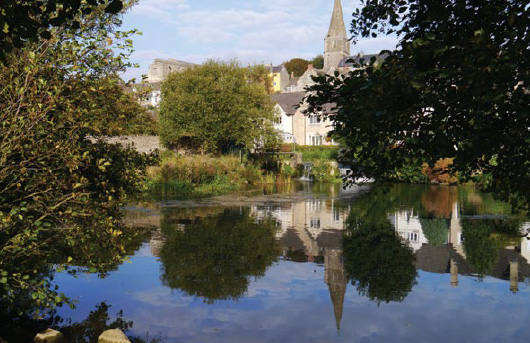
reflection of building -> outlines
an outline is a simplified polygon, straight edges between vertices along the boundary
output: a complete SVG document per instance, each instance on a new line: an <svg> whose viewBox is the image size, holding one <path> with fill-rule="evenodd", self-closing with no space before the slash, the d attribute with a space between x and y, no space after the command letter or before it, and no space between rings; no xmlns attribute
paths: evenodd
<svg viewBox="0 0 530 343"><path fill-rule="evenodd" d="M281 228L280 242L282 246L284 258L297 262L312 262L323 263L325 268L325 282L328 286L333 307L337 329L339 329L342 317L344 299L348 280L344 270L342 258L342 237L345 227L345 222L348 212L338 200L313 198L301 202L275 206L256 206L252 209L257 218L271 216L278 220Z"/></svg>
<svg viewBox="0 0 530 343"><path fill-rule="evenodd" d="M345 296L348 280L346 276L342 259L342 249L326 249L324 258L325 266L325 281L328 286L331 298L333 304L337 330L340 330L340 326L342 318L344 298Z"/></svg>
<svg viewBox="0 0 530 343"><path fill-rule="evenodd" d="M424 243L425 245L428 241L423 232L422 227L420 222L419 217L414 215L412 210L405 210L397 212L392 216L390 218L391 222L394 226L398 235L408 242L409 246L415 251L419 250Z"/></svg>
<svg viewBox="0 0 530 343"><path fill-rule="evenodd" d="M458 275L476 276L477 272L467 259L464 247L464 238L458 204L455 200L448 222L446 244L438 245L430 243L425 234L425 230L418 216L411 211L398 211L390 218L397 232L416 253L416 268L424 271L443 274L449 273L452 287L458 287ZM519 246L511 246L498 250L498 258L487 275L497 278L510 281L510 289L513 293L518 291L518 283L530 276L530 241L523 237Z"/></svg>

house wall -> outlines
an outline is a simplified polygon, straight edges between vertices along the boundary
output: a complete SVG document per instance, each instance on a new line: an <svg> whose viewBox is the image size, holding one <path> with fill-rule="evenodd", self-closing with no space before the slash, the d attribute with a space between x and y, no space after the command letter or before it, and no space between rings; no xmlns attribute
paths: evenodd
<svg viewBox="0 0 530 343"><path fill-rule="evenodd" d="M286 87L288 86L289 82L289 75L286 68L282 67L281 71L276 73L271 73L270 75L272 80L273 92L278 93L283 92Z"/></svg>
<svg viewBox="0 0 530 343"><path fill-rule="evenodd" d="M281 121L282 122L275 122L274 127L276 129L282 133L286 133L292 135L293 135L293 117L295 117L291 115L287 115L285 111L277 104L275 106L275 110ZM293 141L284 139L284 143L293 143Z"/></svg>
<svg viewBox="0 0 530 343"><path fill-rule="evenodd" d="M312 124L312 118L308 116L309 117L305 117L306 124L305 137L306 145L335 145L336 143L330 140L331 141L325 140L329 132L333 129L332 122L328 119L324 120L321 118L319 122L315 123L314 119ZM322 138L318 139L314 139L311 137L317 137L317 136ZM321 144L315 144L316 141L317 143L320 139Z"/></svg>

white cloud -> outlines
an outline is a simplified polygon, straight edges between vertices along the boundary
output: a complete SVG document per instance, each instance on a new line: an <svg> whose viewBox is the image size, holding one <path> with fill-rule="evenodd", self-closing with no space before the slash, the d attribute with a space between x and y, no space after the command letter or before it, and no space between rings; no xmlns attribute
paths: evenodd
<svg viewBox="0 0 530 343"><path fill-rule="evenodd" d="M128 75L139 75L146 72L154 57L164 58L171 57L200 64L207 59L227 60L235 58L244 64L263 63L263 62L277 64L295 57L310 58L323 53L324 45L323 41L329 24L333 4L332 0L265 0L218 2L214 3L209 0L194 1L182 0L141 0L131 13L135 19L130 19L134 25L141 21L146 24L138 28L145 33L140 43L143 51L152 51L154 44L161 54L153 54L149 59L141 57L142 72L129 71ZM362 52L371 53L395 46L395 37L374 39L376 40L362 40L352 47L352 53ZM351 13L358 5L359 1L343 1L346 26L351 20Z"/></svg>

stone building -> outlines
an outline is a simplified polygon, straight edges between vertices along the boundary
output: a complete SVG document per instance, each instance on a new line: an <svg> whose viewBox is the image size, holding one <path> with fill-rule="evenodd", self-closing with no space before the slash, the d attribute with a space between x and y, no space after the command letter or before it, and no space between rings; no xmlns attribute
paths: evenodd
<svg viewBox="0 0 530 343"><path fill-rule="evenodd" d="M335 0L334 7L329 29L325 39L324 60L324 71L327 72L337 67L344 58L350 55L350 42L348 39L347 32L345 27L342 6L340 0Z"/></svg>
<svg viewBox="0 0 530 343"><path fill-rule="evenodd" d="M163 82L167 78L170 73L175 72L181 72L185 70L194 66L196 64L181 61L174 59L162 60L164 59L155 59L153 63L149 67L148 76L146 81L149 83L154 83Z"/></svg>

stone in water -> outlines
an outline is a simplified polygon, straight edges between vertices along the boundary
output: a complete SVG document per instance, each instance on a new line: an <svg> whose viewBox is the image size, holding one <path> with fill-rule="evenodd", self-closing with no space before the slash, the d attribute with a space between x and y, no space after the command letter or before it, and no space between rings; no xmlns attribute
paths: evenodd
<svg viewBox="0 0 530 343"><path fill-rule="evenodd" d="M52 329L48 329L43 332L39 333L35 336L34 341L37 343L58 343L63 342L64 337L61 332Z"/></svg>
<svg viewBox="0 0 530 343"><path fill-rule="evenodd" d="M113 330L108 330L104 332L100 335L98 339L98 343L131 343L125 334L119 329L111 329Z"/></svg>

